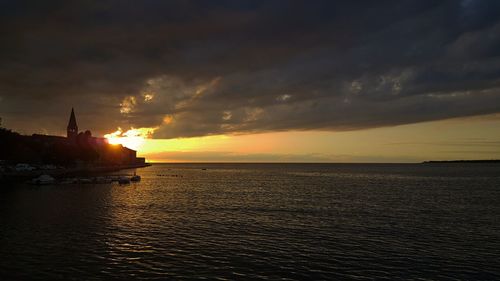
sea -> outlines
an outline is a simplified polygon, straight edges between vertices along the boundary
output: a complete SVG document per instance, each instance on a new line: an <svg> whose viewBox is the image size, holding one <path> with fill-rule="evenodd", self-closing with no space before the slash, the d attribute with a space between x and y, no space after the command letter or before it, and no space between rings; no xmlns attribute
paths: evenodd
<svg viewBox="0 0 500 281"><path fill-rule="evenodd" d="M35 186L23 184L4 184L0 189L0 280L326 280L500 280L500 164L443 163L439 164L155 164L150 167L135 170L143 180L128 185L110 184L78 184ZM116 172L132 174L134 170Z"/></svg>

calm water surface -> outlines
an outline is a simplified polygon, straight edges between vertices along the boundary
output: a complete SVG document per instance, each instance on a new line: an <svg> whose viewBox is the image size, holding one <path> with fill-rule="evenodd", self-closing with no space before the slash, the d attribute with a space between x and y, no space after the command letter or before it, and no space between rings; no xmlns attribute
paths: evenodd
<svg viewBox="0 0 500 281"><path fill-rule="evenodd" d="M2 186L0 193L0 279L87 279L215 279L328 279L338 280L347 279L492 280L500 280L500 165L452 165L270 164L159 164L138 171L144 180L127 186L110 185Z"/></svg>

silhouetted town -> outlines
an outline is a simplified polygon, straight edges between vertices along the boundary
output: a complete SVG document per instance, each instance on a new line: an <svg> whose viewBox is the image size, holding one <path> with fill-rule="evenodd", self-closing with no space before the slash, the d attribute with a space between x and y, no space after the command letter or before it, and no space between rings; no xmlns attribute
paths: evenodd
<svg viewBox="0 0 500 281"><path fill-rule="evenodd" d="M67 137L48 135L34 134L30 136L21 135L6 129L0 129L0 160L7 163L14 164L19 163L35 165L57 165L65 167L80 167L133 166L141 166L145 165L145 158L137 157L135 151L120 145L109 144L107 138L97 137L93 137L90 130L79 132L74 110L72 108L67 128Z"/></svg>

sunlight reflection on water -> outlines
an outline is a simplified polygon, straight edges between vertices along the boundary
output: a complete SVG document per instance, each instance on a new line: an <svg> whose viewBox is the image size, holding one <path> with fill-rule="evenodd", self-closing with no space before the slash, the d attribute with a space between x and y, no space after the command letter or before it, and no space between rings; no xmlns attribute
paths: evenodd
<svg viewBox="0 0 500 281"><path fill-rule="evenodd" d="M43 279L76 278L86 279L101 278L181 279L185 278L324 279L386 278L395 279L499 279L500 239L499 166L356 165L297 165L159 164L138 171L142 178L141 182L126 186L112 185L68 185L39 187L21 186L3 188L1 199L1 249L0 276L4 279L24 279L30 276Z"/></svg>

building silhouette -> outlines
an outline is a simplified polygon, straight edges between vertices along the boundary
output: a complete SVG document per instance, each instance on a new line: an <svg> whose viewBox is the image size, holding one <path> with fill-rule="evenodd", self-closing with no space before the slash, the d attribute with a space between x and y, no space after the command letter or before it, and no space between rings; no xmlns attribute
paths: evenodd
<svg viewBox="0 0 500 281"><path fill-rule="evenodd" d="M22 159L24 163L52 163L68 165L113 166L111 165L130 166L145 166L145 158L140 157L136 157L136 151L123 146L110 144L106 138L100 137L93 137L90 130L79 132L76 115L73 107L69 117L66 137L36 134L29 136L25 136L12 134L13 141L12 142L15 146L9 154L9 159L13 161Z"/></svg>
<svg viewBox="0 0 500 281"><path fill-rule="evenodd" d="M67 128L67 136L68 140L72 141L76 141L76 140L78 133L78 128L74 111L74 107L73 109L72 107L69 122Z"/></svg>

